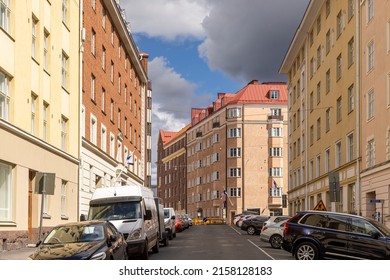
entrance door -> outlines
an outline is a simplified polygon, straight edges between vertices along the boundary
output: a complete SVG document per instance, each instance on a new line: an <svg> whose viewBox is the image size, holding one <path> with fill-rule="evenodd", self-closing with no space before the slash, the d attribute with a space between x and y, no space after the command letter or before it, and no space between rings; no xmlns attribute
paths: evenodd
<svg viewBox="0 0 390 280"><path fill-rule="evenodd" d="M33 240L32 223L32 204L33 192L34 188L33 183L35 176L35 172L30 170L29 173L29 177L28 196L28 240L31 241Z"/></svg>

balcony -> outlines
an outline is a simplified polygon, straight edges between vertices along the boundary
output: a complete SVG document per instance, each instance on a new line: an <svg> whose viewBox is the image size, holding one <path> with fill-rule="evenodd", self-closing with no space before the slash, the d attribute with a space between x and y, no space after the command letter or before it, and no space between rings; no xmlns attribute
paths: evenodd
<svg viewBox="0 0 390 280"><path fill-rule="evenodd" d="M281 207L282 205L282 196L269 196L268 199L268 206L269 208L274 207Z"/></svg>
<svg viewBox="0 0 390 280"><path fill-rule="evenodd" d="M202 132L196 132L196 138L198 138L202 137L203 133L202 135Z"/></svg>
<svg viewBox="0 0 390 280"><path fill-rule="evenodd" d="M220 122L213 122L213 123L212 127L215 128L219 128L220 126Z"/></svg>
<svg viewBox="0 0 390 280"><path fill-rule="evenodd" d="M283 115L268 115L268 120L272 120L283 121Z"/></svg>

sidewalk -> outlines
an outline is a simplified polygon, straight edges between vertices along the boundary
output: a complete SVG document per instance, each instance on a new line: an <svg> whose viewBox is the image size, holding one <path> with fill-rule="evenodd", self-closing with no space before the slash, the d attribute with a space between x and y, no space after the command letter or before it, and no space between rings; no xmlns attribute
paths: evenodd
<svg viewBox="0 0 390 280"><path fill-rule="evenodd" d="M29 256L35 251L36 247L26 247L17 250L5 251L0 251L0 260L27 260L28 256Z"/></svg>

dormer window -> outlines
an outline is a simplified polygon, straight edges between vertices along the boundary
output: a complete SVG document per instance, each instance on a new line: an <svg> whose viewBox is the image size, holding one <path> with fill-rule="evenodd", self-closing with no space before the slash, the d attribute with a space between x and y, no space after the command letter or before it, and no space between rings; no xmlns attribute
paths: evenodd
<svg viewBox="0 0 390 280"><path fill-rule="evenodd" d="M278 99L279 97L279 91L277 90L271 90L270 93L270 98L273 99Z"/></svg>

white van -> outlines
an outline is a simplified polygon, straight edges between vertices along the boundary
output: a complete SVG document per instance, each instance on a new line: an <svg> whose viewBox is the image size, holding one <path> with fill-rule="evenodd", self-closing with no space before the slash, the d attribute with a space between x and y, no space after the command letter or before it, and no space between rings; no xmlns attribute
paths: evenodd
<svg viewBox="0 0 390 280"><path fill-rule="evenodd" d="M88 220L108 220L115 225L118 230L124 234L127 244L127 251L129 256L139 255L144 259L148 259L150 249L155 253L159 253L159 232L158 215L154 199L152 190L140 185L125 185L127 186L110 187L100 188L96 189L90 202L90 206L88 216Z"/></svg>
<svg viewBox="0 0 390 280"><path fill-rule="evenodd" d="M167 232L169 239L171 240L176 236L175 217L175 212L173 208L164 208L164 217L165 229Z"/></svg>

